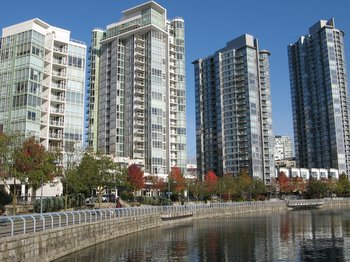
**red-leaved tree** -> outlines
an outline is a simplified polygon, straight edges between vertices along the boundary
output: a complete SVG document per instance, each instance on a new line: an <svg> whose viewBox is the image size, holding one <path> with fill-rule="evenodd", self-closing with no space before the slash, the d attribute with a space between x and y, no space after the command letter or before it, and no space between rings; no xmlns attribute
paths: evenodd
<svg viewBox="0 0 350 262"><path fill-rule="evenodd" d="M217 187L218 182L218 178L212 170L208 171L205 177L205 182L206 188L208 193L212 194L216 192L215 191Z"/></svg>
<svg viewBox="0 0 350 262"><path fill-rule="evenodd" d="M128 179L127 179L131 187L135 194L135 191L140 190L145 187L144 176L143 172L140 168L140 167L135 164L133 164L128 167Z"/></svg>
<svg viewBox="0 0 350 262"><path fill-rule="evenodd" d="M291 190L290 185L290 179L286 176L284 172L279 172L277 180L279 185L280 191L280 193L290 193Z"/></svg>
<svg viewBox="0 0 350 262"><path fill-rule="evenodd" d="M182 194L186 187L186 181L184 177L181 173L181 169L178 167L172 167L171 173L170 174L169 181L174 192L178 194L181 202L181 200Z"/></svg>

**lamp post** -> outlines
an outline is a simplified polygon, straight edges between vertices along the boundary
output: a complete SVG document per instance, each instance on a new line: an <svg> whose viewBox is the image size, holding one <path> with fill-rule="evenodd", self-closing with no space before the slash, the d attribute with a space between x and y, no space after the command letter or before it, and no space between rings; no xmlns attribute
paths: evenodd
<svg viewBox="0 0 350 262"><path fill-rule="evenodd" d="M44 213L43 212L43 179L41 176L41 189L40 204L40 214Z"/></svg>
<svg viewBox="0 0 350 262"><path fill-rule="evenodd" d="M168 200L169 206L171 202L170 195L170 173L168 176Z"/></svg>

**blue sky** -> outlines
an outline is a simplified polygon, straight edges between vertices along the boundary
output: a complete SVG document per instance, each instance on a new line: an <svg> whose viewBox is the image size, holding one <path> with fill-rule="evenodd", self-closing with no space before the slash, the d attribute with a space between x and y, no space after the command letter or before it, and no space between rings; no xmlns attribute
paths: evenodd
<svg viewBox="0 0 350 262"><path fill-rule="evenodd" d="M194 98L194 79L192 61L212 54L217 50L225 46L227 42L245 33L251 34L259 39L260 49L268 49L271 53L270 60L270 69L274 134L293 136L291 105L287 54L287 45L296 41L300 35L307 34L309 27L319 20L334 17L336 26L345 32L345 49L347 61L347 70L349 74L350 56L350 0L264 0L237 1L223 0L159 0L158 3L167 9L168 18L183 17L185 21L186 33L187 112L187 128L188 154L190 158L195 158L195 121ZM82 1L66 0L55 1L43 0L4 1L1 3L0 28L31 19L37 17L54 26L60 27L72 31L71 38L83 41L88 45L90 44L90 30L95 27L103 28L121 18L121 12L146 1L138 0L104 0L96 1L86 0Z"/></svg>

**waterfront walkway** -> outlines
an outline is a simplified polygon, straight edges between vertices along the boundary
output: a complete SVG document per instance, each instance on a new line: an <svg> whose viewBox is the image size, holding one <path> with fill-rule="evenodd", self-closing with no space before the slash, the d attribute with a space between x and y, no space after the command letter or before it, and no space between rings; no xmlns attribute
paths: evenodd
<svg viewBox="0 0 350 262"><path fill-rule="evenodd" d="M0 229L1 234L0 245L0 261L50 261L79 250L117 237L152 228L189 221L194 219L211 218L256 212L271 212L287 210L287 202L279 200L275 201L243 202L232 202L175 206L145 206L129 208L111 209L98 209L79 211L38 214L33 214L20 216L4 217ZM350 199L333 199L325 201L323 207L327 208L339 206L345 206L350 207ZM311 200L302 200L306 202Z"/></svg>

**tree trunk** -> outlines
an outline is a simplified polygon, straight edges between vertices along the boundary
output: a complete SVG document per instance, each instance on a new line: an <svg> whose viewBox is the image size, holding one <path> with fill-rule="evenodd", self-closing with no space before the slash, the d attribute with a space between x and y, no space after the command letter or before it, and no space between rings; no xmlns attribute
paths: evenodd
<svg viewBox="0 0 350 262"><path fill-rule="evenodd" d="M16 185L16 180L14 177L14 187L13 202L12 200L13 206L12 215L16 215L16 210L17 206L16 208L17 200Z"/></svg>

